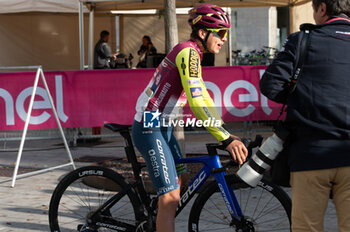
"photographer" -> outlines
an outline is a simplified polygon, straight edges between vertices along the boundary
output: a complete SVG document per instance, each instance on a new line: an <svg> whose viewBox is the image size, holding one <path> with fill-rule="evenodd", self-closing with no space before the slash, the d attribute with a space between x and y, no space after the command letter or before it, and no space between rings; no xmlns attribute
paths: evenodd
<svg viewBox="0 0 350 232"><path fill-rule="evenodd" d="M313 0L314 17L316 25L302 25L301 28L310 32L303 66L294 91L289 95L289 88L300 51L301 32L290 35L283 50L267 69L260 82L261 92L271 100L281 103L287 103L287 114L285 122L289 125L294 138L289 150L289 162L291 173L290 183L292 187L292 232L319 232L324 231L323 226L324 217L330 195L332 195L337 212L339 229L340 232L350 231L350 109L350 87L349 83L350 67L350 0Z"/></svg>

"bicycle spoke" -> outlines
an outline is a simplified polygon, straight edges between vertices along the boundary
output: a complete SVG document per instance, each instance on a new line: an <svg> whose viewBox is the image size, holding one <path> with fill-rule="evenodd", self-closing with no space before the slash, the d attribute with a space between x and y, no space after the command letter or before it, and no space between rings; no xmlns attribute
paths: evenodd
<svg viewBox="0 0 350 232"><path fill-rule="evenodd" d="M71 197L69 198L79 204L83 203L84 206L85 204L85 207L89 208L91 207L87 204L85 202L80 195L80 194L77 193L73 188L74 187L69 186L69 191L70 191L76 196L77 196L81 203L80 203L76 200L73 200L73 197ZM84 189L80 188L82 191L83 193L83 190ZM66 196L67 197L70 195ZM74 188L76 188L75 186Z"/></svg>
<svg viewBox="0 0 350 232"><path fill-rule="evenodd" d="M281 206L277 205L275 207L271 208L271 207L267 210L262 213L261 214L260 216L255 218L255 220L257 220L267 216L268 215L272 212L275 212L276 210L277 209Z"/></svg>
<svg viewBox="0 0 350 232"><path fill-rule="evenodd" d="M50 220L50 227L52 231L58 231L62 232L73 231L77 231L77 227L85 226L93 228L94 231L115 231L115 228L107 228L109 223L122 222L135 227L138 222L135 209L139 207L137 195L133 192L126 192L125 196L113 203L107 211L103 214L97 213L97 221L101 222L101 225L106 224L106 228L87 223L87 219L99 208L109 200L116 193L113 189L122 189L126 184L122 178L111 170L103 167L92 166L78 169L74 171L70 175L63 179L63 183L58 185L52 198L50 204L49 216ZM108 184L108 189L100 188L101 183L103 184L108 181L112 185L112 188ZM90 182L89 177L96 178L97 182ZM82 178L79 174L83 172L87 173ZM94 174L99 172L99 177Z"/></svg>
<svg viewBox="0 0 350 232"><path fill-rule="evenodd" d="M264 210L268 204L269 205L271 204L269 203L273 200L273 196L270 197L270 198L265 204L262 208L260 214L257 214L259 215L255 218L258 219L260 216L261 215L264 213L266 214L266 212Z"/></svg>
<svg viewBox="0 0 350 232"><path fill-rule="evenodd" d="M201 229L200 231L202 232L203 231L220 231L227 230L228 227L226 226L227 227L222 227L210 229L204 229L206 230Z"/></svg>
<svg viewBox="0 0 350 232"><path fill-rule="evenodd" d="M212 199L209 199L209 200L211 203L216 209L216 210L220 211L220 215L225 215L225 213L220 209L219 208L217 205L217 204L214 203ZM211 209L211 210L204 209L208 212L208 213L221 220L225 222L223 218L219 217L218 214L214 214L213 212L215 212L215 211ZM220 203L223 204L226 206L225 203ZM229 222L228 220L225 221Z"/></svg>
<svg viewBox="0 0 350 232"><path fill-rule="evenodd" d="M257 211L257 210L259 207L261 200L262 200L263 190L260 191L260 196L258 201L256 205L254 210L252 211L254 212L252 216L253 219L254 217L254 216Z"/></svg>
<svg viewBox="0 0 350 232"><path fill-rule="evenodd" d="M249 201L251 193L251 191L249 191L249 193L247 197L246 203L244 209L244 213L246 211Z"/></svg>
<svg viewBox="0 0 350 232"><path fill-rule="evenodd" d="M285 197L283 190L279 189L270 188L263 188L259 186L256 188L246 188L246 186L237 184L237 180L233 177L226 182L233 187L235 197L239 203L248 227L253 231L259 232L268 231L276 231L280 232L285 231L290 231L290 220L287 212L290 212L290 200ZM222 232L229 231L235 231L239 229L239 225L232 225L231 216L224 201L216 188L215 192L213 188L201 194L192 209L189 225L189 229L197 230L201 232L206 231L218 231ZM265 186L270 184L263 179ZM227 218L219 216L221 215L228 215ZM271 190L277 191L273 193Z"/></svg>

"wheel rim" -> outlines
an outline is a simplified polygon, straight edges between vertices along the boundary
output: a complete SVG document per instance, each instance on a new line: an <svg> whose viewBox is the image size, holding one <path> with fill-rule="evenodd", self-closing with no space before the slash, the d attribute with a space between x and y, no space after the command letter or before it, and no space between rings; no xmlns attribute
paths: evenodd
<svg viewBox="0 0 350 232"><path fill-rule="evenodd" d="M60 229L61 232L66 231L78 231L78 225L88 225L88 215L90 215L109 198L118 193L120 190L119 186L108 178L103 177L87 176L89 177L80 178L71 183L64 191L58 205L57 218ZM135 213L131 202L128 196L126 195L116 203L110 210L111 219L112 218L129 224L136 225ZM90 226L96 229L92 231L116 231L111 229L101 227L94 225ZM93 181L92 178L99 178ZM107 189L103 186L107 186Z"/></svg>
<svg viewBox="0 0 350 232"><path fill-rule="evenodd" d="M282 205L275 196L274 196L268 191L262 188L246 188L241 188L234 191L238 202L240 205L246 220L252 224L255 231L263 232L264 231L290 231L290 223L288 219L288 216ZM220 192L215 192L206 202L203 206L199 219L198 225L198 231L218 231L222 232L229 231L236 231L235 225L232 227L231 218Z"/></svg>

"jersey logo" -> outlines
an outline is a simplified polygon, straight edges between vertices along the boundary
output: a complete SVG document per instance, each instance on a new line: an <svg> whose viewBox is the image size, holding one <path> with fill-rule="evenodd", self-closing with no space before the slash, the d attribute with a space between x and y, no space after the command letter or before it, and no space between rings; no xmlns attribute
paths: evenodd
<svg viewBox="0 0 350 232"><path fill-rule="evenodd" d="M194 88L190 88L190 90L192 98L201 97L202 95L202 88L200 87L196 87Z"/></svg>
<svg viewBox="0 0 350 232"><path fill-rule="evenodd" d="M182 58L182 60L181 67L183 71L183 75L185 75L186 63L185 65L184 58Z"/></svg>
<svg viewBox="0 0 350 232"><path fill-rule="evenodd" d="M158 86L160 82L161 78L162 80L163 75L160 73L158 73L155 80L155 85Z"/></svg>
<svg viewBox="0 0 350 232"><path fill-rule="evenodd" d="M188 85L190 86L195 85L199 85L200 84L200 80L198 79L188 79Z"/></svg>
<svg viewBox="0 0 350 232"><path fill-rule="evenodd" d="M197 78L199 74L199 56L196 50L191 48L190 50L189 61L189 76L195 78Z"/></svg>

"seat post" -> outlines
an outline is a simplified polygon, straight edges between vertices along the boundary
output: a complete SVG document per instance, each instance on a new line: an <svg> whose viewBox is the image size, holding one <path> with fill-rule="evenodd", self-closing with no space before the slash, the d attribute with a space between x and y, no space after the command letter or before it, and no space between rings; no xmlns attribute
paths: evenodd
<svg viewBox="0 0 350 232"><path fill-rule="evenodd" d="M126 154L128 162L131 163L133 170L133 171L135 178L139 178L140 176L142 166L141 166L136 157L135 149L134 148L130 133L128 129L124 129L126 130L121 130L120 133L124 139L125 141L126 146L124 147Z"/></svg>

